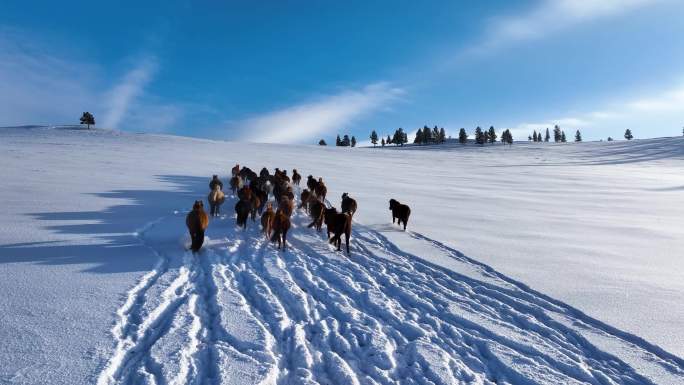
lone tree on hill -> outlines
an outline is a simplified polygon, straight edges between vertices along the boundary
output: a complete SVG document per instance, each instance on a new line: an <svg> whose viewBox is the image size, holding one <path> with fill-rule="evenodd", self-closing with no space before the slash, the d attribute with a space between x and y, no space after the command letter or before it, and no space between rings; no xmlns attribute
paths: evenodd
<svg viewBox="0 0 684 385"><path fill-rule="evenodd" d="M354 135L353 137L352 135L351 142L351 147L355 147L357 142Z"/></svg>
<svg viewBox="0 0 684 385"><path fill-rule="evenodd" d="M95 120L93 115L89 112L83 112L83 113L80 119L80 124L86 124L88 129L90 128L90 125L95 125Z"/></svg>
<svg viewBox="0 0 684 385"><path fill-rule="evenodd" d="M581 134L579 130L577 130L575 136L575 142L582 142L582 139Z"/></svg>
<svg viewBox="0 0 684 385"><path fill-rule="evenodd" d="M370 136L371 143L374 145L374 148L378 142L378 136L375 130L373 130Z"/></svg>
<svg viewBox="0 0 684 385"><path fill-rule="evenodd" d="M475 130L475 140L477 144L484 145L485 141L485 135L481 128L478 125Z"/></svg>
<svg viewBox="0 0 684 385"><path fill-rule="evenodd" d="M318 144L322 146L326 146L327 144L324 139L320 139L318 143Z"/></svg>
<svg viewBox="0 0 684 385"><path fill-rule="evenodd" d="M545 132L544 142L549 142L550 138L550 135L549 130L550 129L546 128L546 134ZM541 140L541 132L540 134L540 142Z"/></svg>
<svg viewBox="0 0 684 385"><path fill-rule="evenodd" d="M632 133L630 129L626 129L625 133L624 135L625 139L629 140L633 139L633 137Z"/></svg>
<svg viewBox="0 0 684 385"><path fill-rule="evenodd" d="M488 133L488 138L490 143L495 143L497 136L495 129L493 126L490 126Z"/></svg>

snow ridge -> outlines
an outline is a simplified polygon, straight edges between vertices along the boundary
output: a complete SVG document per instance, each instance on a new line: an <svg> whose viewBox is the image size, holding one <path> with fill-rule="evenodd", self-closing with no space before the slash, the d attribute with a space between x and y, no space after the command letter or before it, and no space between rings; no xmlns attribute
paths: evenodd
<svg viewBox="0 0 684 385"><path fill-rule="evenodd" d="M264 239L255 222L245 232L236 228L232 216L212 220L202 252L195 256L179 249L177 239L168 240L169 233L177 237L185 233L182 214L162 218L139 233L139 238L158 255L159 263L130 290L117 314L117 322L112 332L116 344L108 365L100 374L98 385L115 384L440 384L468 383L485 384L642 384L681 383L684 379L683 361L631 335L606 326L561 303L516 282L442 244L417 233L406 233L412 242L420 242L455 260L462 268L462 274L438 266L405 251L380 232L354 222L351 256L334 251L323 235L306 228L308 216L299 211L294 215L287 252L278 251ZM232 207L234 196L224 207Z"/></svg>

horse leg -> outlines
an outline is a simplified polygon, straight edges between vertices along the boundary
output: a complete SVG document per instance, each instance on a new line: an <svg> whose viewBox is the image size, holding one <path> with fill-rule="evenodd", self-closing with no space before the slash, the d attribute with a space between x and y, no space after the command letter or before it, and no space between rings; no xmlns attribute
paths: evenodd
<svg viewBox="0 0 684 385"><path fill-rule="evenodd" d="M351 234L347 233L345 235L346 246L347 254L351 253L350 252L349 244L350 242L350 235Z"/></svg>

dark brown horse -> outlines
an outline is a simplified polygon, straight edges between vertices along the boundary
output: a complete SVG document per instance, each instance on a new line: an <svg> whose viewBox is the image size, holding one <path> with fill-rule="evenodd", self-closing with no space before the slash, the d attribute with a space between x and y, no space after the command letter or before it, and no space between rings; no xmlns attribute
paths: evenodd
<svg viewBox="0 0 684 385"><path fill-rule="evenodd" d="M406 230L407 223L411 212L410 208L406 205L401 203L394 199L390 199L389 204L389 208L392 212L393 225L396 219L398 224L401 225L403 221L403 229Z"/></svg>
<svg viewBox="0 0 684 385"><path fill-rule="evenodd" d="M240 199L235 206L235 211L237 215L237 225L244 228L246 230L247 226L247 222L252 206L249 200Z"/></svg>
<svg viewBox="0 0 684 385"><path fill-rule="evenodd" d="M350 215L346 213L338 213L335 207L325 209L324 215L329 239L329 242L336 246L339 252L341 249L341 237L343 233L345 236L347 254L350 253L349 245L352 228L352 220ZM330 238L330 233L334 234L332 238Z"/></svg>
<svg viewBox="0 0 684 385"><path fill-rule="evenodd" d="M309 206L309 213L313 221L308 225L309 228L314 227L317 231L321 232L322 225L324 218L325 205L318 200L314 199Z"/></svg>

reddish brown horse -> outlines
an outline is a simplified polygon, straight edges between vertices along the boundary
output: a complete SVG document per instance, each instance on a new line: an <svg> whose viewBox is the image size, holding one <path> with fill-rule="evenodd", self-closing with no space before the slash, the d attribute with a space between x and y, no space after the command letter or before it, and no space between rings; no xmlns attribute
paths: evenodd
<svg viewBox="0 0 684 385"><path fill-rule="evenodd" d="M200 200L196 200L193 205L193 208L186 217L186 225L189 231L192 241L190 249L194 252L197 252L202 246L204 239L204 235L205 231L208 226L208 217L203 208L203 202Z"/></svg>
<svg viewBox="0 0 684 385"><path fill-rule="evenodd" d="M271 239L272 242L278 241L278 250L282 247L283 251L286 247L286 239L287 233L291 225L290 218L282 209L278 209L275 215L273 222L273 235Z"/></svg>

